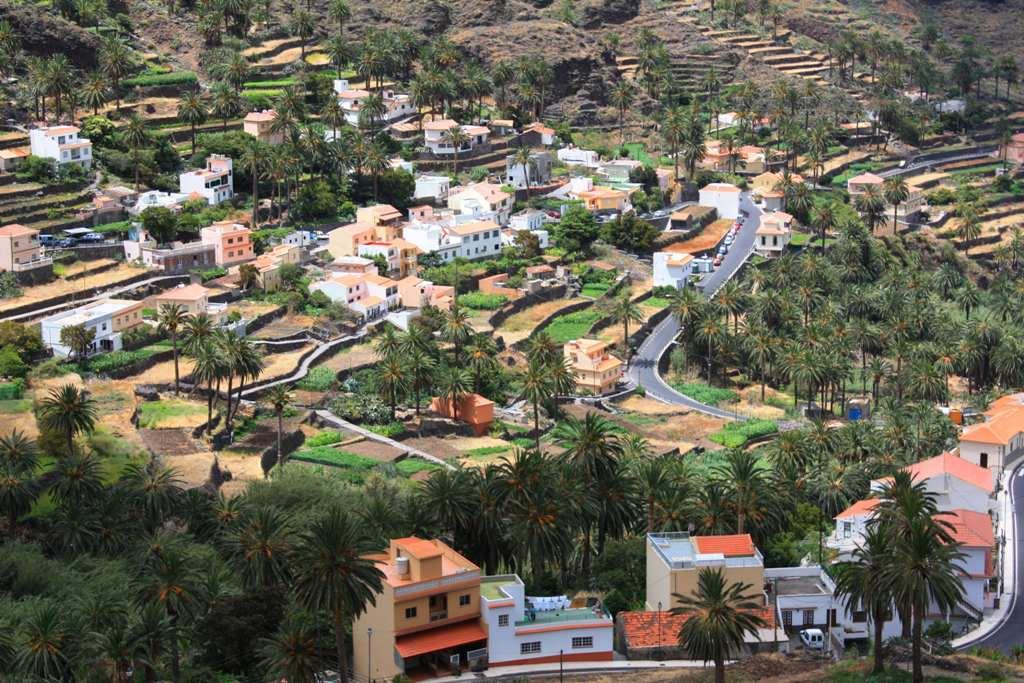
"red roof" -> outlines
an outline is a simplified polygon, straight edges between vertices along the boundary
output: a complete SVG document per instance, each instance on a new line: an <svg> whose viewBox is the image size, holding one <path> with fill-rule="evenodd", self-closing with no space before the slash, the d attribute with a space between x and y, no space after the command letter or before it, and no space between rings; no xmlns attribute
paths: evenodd
<svg viewBox="0 0 1024 683"><path fill-rule="evenodd" d="M952 525L951 535L958 544L969 548L982 548L991 549L995 544L992 520L987 514L964 509L957 509L947 512L940 513L936 518Z"/></svg>
<svg viewBox="0 0 1024 683"><path fill-rule="evenodd" d="M478 621L467 621L452 625L419 632L407 636L403 636L396 639L395 646L400 656L404 659L480 641L486 641L487 633Z"/></svg>
<svg viewBox="0 0 1024 683"><path fill-rule="evenodd" d="M904 469L914 478L926 479L943 474L949 474L986 491L991 493L993 489L992 476L989 470L968 461L954 454L947 452L908 466Z"/></svg>
<svg viewBox="0 0 1024 683"><path fill-rule="evenodd" d="M693 536L692 540L699 554L721 554L727 557L734 556L753 556L755 552L755 547L750 534L736 534L729 535Z"/></svg>
<svg viewBox="0 0 1024 683"><path fill-rule="evenodd" d="M843 511L836 515L836 519L858 516L871 512L879 503L879 499L863 499L856 502Z"/></svg>
<svg viewBox="0 0 1024 683"><path fill-rule="evenodd" d="M621 625L627 648L671 648L678 647L678 633L690 615L675 615L667 611L622 611L617 617ZM766 622L766 628L774 628L773 610L769 607L756 610L754 612Z"/></svg>

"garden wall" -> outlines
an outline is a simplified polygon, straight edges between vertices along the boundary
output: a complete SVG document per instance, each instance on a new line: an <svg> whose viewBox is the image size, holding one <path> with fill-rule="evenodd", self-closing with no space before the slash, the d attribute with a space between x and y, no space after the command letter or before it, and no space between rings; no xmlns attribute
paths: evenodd
<svg viewBox="0 0 1024 683"><path fill-rule="evenodd" d="M94 297L94 290L89 289L62 295L4 310L1 317L5 318L30 313L37 310L75 301L81 299L90 299ZM162 276L161 274L153 271L143 271L138 274L126 279L111 283L111 287L122 287L153 278ZM161 289L168 288L181 282L187 284L190 278L187 274L172 280L165 280L153 285Z"/></svg>
<svg viewBox="0 0 1024 683"><path fill-rule="evenodd" d="M493 313L488 319L488 323L494 328L499 326L510 317L538 303L558 299L565 296L567 289L566 285L560 285L543 289L506 304Z"/></svg>
<svg viewBox="0 0 1024 683"><path fill-rule="evenodd" d="M583 300L571 304L549 315L539 322L527 338L513 344L514 349L521 350L525 348L527 343L535 336L553 322L556 318L586 309L594 305L597 300Z"/></svg>

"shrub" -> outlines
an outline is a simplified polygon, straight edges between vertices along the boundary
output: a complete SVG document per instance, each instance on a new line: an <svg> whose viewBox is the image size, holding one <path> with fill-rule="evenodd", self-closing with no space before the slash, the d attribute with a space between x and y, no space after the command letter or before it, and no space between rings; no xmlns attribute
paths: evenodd
<svg viewBox="0 0 1024 683"><path fill-rule="evenodd" d="M409 457L395 464L395 469L401 474L408 477L423 471L433 471L441 467L435 463L413 457Z"/></svg>
<svg viewBox="0 0 1024 683"><path fill-rule="evenodd" d="M393 421L385 424L376 425L372 424L367 426L369 430L375 433L388 438L395 438L404 432L405 428L403 424L397 421Z"/></svg>
<svg viewBox="0 0 1024 683"><path fill-rule="evenodd" d="M215 267L204 269L197 268L190 271L190 272L198 274L204 282L222 277L228 274L228 271L224 268L216 265Z"/></svg>
<svg viewBox="0 0 1024 683"><path fill-rule="evenodd" d="M738 401L739 397L735 392L728 389L715 387L699 383L674 382L670 385L677 391L702 403L710 405L718 405L726 402L730 403Z"/></svg>
<svg viewBox="0 0 1024 683"><path fill-rule="evenodd" d="M506 303L508 299L505 295L497 294L487 294L479 291L465 294L458 296L458 304L471 309L484 310L496 310Z"/></svg>
<svg viewBox="0 0 1024 683"><path fill-rule="evenodd" d="M512 447L508 445L496 445L494 446L487 446L470 449L464 453L466 456L473 457L482 457L500 454L508 452Z"/></svg>
<svg viewBox="0 0 1024 683"><path fill-rule="evenodd" d="M602 282L597 282L593 283L588 283L581 288L581 295L593 298L598 298L602 296L611 288L610 284Z"/></svg>
<svg viewBox="0 0 1024 683"><path fill-rule="evenodd" d="M712 441L729 448L737 448L742 446L749 440L778 432L777 422L770 420L750 420L743 422L734 422L728 423L719 431L712 434L707 437Z"/></svg>
<svg viewBox="0 0 1024 683"><path fill-rule="evenodd" d="M4 383L0 383L0 400L9 400L20 399L23 397L25 389L25 384L24 380L19 378L12 382Z"/></svg>
<svg viewBox="0 0 1024 683"><path fill-rule="evenodd" d="M377 464L374 460L352 453L335 449L329 446L322 446L313 448L303 449L291 455L289 459L329 466L342 469L344 478L352 483L361 484Z"/></svg>
<svg viewBox="0 0 1024 683"><path fill-rule="evenodd" d="M127 87L147 87L177 85L190 85L198 83L197 75L191 71L180 71L169 73L148 73L124 80L121 84Z"/></svg>
<svg viewBox="0 0 1024 683"><path fill-rule="evenodd" d="M322 392L330 390L334 385L336 381L336 375L334 371L327 367L319 366L311 369L306 376L296 383L297 388L308 391L315 391Z"/></svg>
<svg viewBox="0 0 1024 683"><path fill-rule="evenodd" d="M581 338L602 315L599 311L590 308L570 313L557 317L544 329L557 344L563 344L571 340Z"/></svg>
<svg viewBox="0 0 1024 683"><path fill-rule="evenodd" d="M95 357L82 364L89 371L99 374L123 368L154 355L158 350L151 347L147 347L131 351L116 351Z"/></svg>
<svg viewBox="0 0 1024 683"><path fill-rule="evenodd" d="M29 367L22 359L16 349L8 345L0 349L0 376L11 378L23 378L28 372Z"/></svg>

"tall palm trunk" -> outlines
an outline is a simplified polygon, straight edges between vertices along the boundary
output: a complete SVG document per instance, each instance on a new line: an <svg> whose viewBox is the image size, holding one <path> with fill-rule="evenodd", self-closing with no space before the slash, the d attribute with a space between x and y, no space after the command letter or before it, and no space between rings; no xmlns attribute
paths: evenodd
<svg viewBox="0 0 1024 683"><path fill-rule="evenodd" d="M278 466L283 468L284 462L282 451L283 416L283 410L277 411L277 452Z"/></svg>
<svg viewBox="0 0 1024 683"><path fill-rule="evenodd" d="M347 652L345 647L344 632L344 628L341 610L334 610L333 620L334 626L335 644L339 674L342 681L348 681L348 669Z"/></svg>
<svg viewBox="0 0 1024 683"><path fill-rule="evenodd" d="M884 672L884 659L883 636L885 617L885 611L881 609L876 609L873 615L874 627L874 660L872 674L880 674Z"/></svg>
<svg viewBox="0 0 1024 683"><path fill-rule="evenodd" d="M922 610L919 604L915 604L913 610L912 647L913 683L923 683L924 679L922 667L922 627L923 617Z"/></svg>
<svg viewBox="0 0 1024 683"><path fill-rule="evenodd" d="M174 365L175 387L175 396L179 395L180 388L179 383L180 382L179 375L179 355L177 343L177 334L175 332L170 335L171 337Z"/></svg>

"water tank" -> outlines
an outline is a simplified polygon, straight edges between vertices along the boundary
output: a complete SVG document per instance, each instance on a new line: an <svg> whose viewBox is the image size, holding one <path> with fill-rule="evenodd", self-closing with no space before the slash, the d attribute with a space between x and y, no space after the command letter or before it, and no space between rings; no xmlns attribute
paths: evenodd
<svg viewBox="0 0 1024 683"><path fill-rule="evenodd" d="M409 558L405 557L396 557L395 562L397 573L400 576L407 576L410 570L409 563Z"/></svg>

